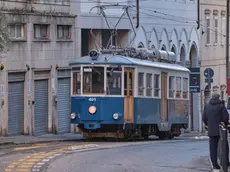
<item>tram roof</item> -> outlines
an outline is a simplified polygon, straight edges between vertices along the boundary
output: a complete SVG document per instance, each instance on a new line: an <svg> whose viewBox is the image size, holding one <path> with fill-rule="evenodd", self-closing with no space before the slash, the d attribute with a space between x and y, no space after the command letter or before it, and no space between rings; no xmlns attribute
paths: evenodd
<svg viewBox="0 0 230 172"><path fill-rule="evenodd" d="M92 60L90 56L84 56L80 58L78 58L74 60L69 63L70 66L79 65L83 65L90 64L88 65L97 64L102 64L121 65L129 65L142 66L146 66L158 68L162 68L166 69L177 70L181 71L190 72L190 70L182 66L177 64L173 64L161 62L155 62L148 60L143 60L135 58L125 57L127 56L116 55L102 54L98 56L99 57L95 60ZM107 58L107 61L104 59Z"/></svg>

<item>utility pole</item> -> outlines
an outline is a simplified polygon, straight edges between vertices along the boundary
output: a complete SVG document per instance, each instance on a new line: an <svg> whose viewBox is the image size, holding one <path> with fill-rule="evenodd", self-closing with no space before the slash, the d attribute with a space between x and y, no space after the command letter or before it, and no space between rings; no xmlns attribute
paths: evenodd
<svg viewBox="0 0 230 172"><path fill-rule="evenodd" d="M139 0L136 0L136 20L137 24L136 22L136 28L140 27L139 26Z"/></svg>
<svg viewBox="0 0 230 172"><path fill-rule="evenodd" d="M229 77L229 0L227 0L227 4L226 2L227 6L226 4L227 9L226 12L227 10L226 17L226 79L227 83L226 86L227 84L228 96L230 96L230 92L228 83Z"/></svg>

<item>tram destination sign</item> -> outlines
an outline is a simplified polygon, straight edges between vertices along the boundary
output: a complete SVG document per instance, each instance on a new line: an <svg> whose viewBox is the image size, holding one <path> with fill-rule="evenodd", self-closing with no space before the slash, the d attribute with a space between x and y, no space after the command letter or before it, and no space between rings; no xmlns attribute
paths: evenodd
<svg viewBox="0 0 230 172"><path fill-rule="evenodd" d="M191 71L190 75L189 90L190 93L200 93L200 68L189 68L190 72Z"/></svg>

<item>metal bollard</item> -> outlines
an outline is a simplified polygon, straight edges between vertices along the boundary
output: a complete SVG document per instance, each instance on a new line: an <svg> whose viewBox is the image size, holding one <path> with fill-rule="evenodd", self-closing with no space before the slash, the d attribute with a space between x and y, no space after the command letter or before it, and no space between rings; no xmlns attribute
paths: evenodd
<svg viewBox="0 0 230 172"><path fill-rule="evenodd" d="M227 143L228 145L227 138L228 140L227 133L228 135L227 130L227 128L224 123L221 123L219 130L220 128L220 164L222 168L223 172L228 172L228 162L227 145L228 147Z"/></svg>

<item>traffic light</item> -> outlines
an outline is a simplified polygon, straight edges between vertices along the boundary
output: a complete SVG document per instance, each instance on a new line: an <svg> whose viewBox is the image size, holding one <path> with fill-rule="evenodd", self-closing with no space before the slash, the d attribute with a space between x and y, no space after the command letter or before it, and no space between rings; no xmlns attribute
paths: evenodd
<svg viewBox="0 0 230 172"><path fill-rule="evenodd" d="M0 67L1 72L4 68L4 64L1 64Z"/></svg>
<svg viewBox="0 0 230 172"><path fill-rule="evenodd" d="M193 84L196 85L198 84L198 81L196 77L194 80L193 78Z"/></svg>
<svg viewBox="0 0 230 172"><path fill-rule="evenodd" d="M190 74L190 86L199 86L200 84L200 79L199 75L194 74Z"/></svg>

